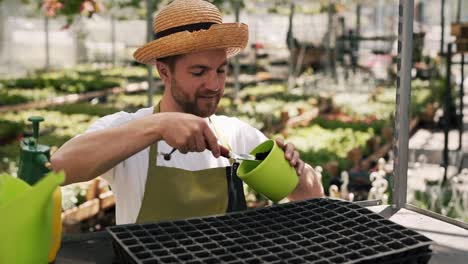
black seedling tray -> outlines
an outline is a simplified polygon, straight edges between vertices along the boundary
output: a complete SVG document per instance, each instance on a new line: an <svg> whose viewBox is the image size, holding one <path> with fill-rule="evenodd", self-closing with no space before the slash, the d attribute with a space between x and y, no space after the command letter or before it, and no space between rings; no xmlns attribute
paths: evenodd
<svg viewBox="0 0 468 264"><path fill-rule="evenodd" d="M431 256L430 245L432 241L423 235L392 222L369 210L349 202L327 199L313 199L305 201L277 205L269 207L219 216L142 224L121 225L107 228L114 240L114 248L122 263L280 263L427 263Z"/></svg>

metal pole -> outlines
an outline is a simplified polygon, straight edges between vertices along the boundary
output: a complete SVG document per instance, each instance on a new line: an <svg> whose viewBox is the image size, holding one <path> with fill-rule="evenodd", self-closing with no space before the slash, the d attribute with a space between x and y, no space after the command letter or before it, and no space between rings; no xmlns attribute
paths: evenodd
<svg viewBox="0 0 468 264"><path fill-rule="evenodd" d="M333 15L332 11L333 5L333 1L329 1L328 8L327 7L328 23L327 37L326 50L326 58L327 56L326 65L326 71L327 75L331 73L332 73L332 56L331 51L332 31Z"/></svg>
<svg viewBox="0 0 468 264"><path fill-rule="evenodd" d="M111 53L112 59L112 65L115 66L116 64L116 33L115 22L115 18L112 14L111 16L111 38L112 48Z"/></svg>
<svg viewBox="0 0 468 264"><path fill-rule="evenodd" d="M153 16L152 18L154 8L153 4L153 0L146 0L147 14L146 20L147 24L147 42L149 42L153 40ZM154 87L153 76L153 70L152 65L147 65L148 76L147 80L148 82L148 106L152 106L153 104L153 96L155 91Z"/></svg>
<svg viewBox="0 0 468 264"><path fill-rule="evenodd" d="M361 4L357 4L356 11L356 36L358 39L361 35L360 33L361 17ZM357 52L359 52L359 41L357 41L356 46Z"/></svg>
<svg viewBox="0 0 468 264"><path fill-rule="evenodd" d="M411 82L412 54L413 18L414 0L400 0L399 5L399 25L398 48L399 57L398 64L398 75L396 87L396 107L395 118L394 153L395 158L394 163L394 179L393 202L397 208L404 208L407 200L407 181L408 159L408 142L409 138L410 104Z"/></svg>
<svg viewBox="0 0 468 264"><path fill-rule="evenodd" d="M461 13L462 5L462 1L460 0L458 0L457 5L457 9L456 20L459 24L461 20Z"/></svg>
<svg viewBox="0 0 468 264"><path fill-rule="evenodd" d="M337 50L337 59L344 71L346 72L344 65L345 44L345 19L344 17L340 17L339 20L339 30L340 34L336 44ZM345 76L346 78L346 73Z"/></svg>
<svg viewBox="0 0 468 264"><path fill-rule="evenodd" d="M441 0L441 32L440 49L440 54L443 54L444 42L444 35L445 29L444 31L445 23L445 16L444 18L445 10L445 0Z"/></svg>
<svg viewBox="0 0 468 264"><path fill-rule="evenodd" d="M357 57L358 55L357 46L356 46L359 42L358 37L355 32L353 33L350 29L349 36L349 49L350 53L349 53L351 61L351 65L353 73L354 74L356 74L357 68Z"/></svg>
<svg viewBox="0 0 468 264"><path fill-rule="evenodd" d="M295 85L294 66L294 59L293 55L295 51L297 54L297 48L299 47L295 47L294 37L293 32L293 19L295 6L294 3L291 3L290 10L289 23L288 36L287 40L289 45L290 53L289 71L288 82L288 92L291 92Z"/></svg>
<svg viewBox="0 0 468 264"><path fill-rule="evenodd" d="M234 59L234 87L235 89L234 100L237 100L239 95L240 87L239 79L240 69L239 58L237 55ZM235 4L235 18L237 23L239 22L240 8L240 0L237 0Z"/></svg>
<svg viewBox="0 0 468 264"><path fill-rule="evenodd" d="M450 123L450 116L451 94L451 67L452 47L452 43L449 43L446 58L446 71L445 94L444 115L443 119L444 127L444 144L443 157L444 177L443 182L445 183L447 179L448 157L448 136Z"/></svg>
<svg viewBox="0 0 468 264"><path fill-rule="evenodd" d="M0 1L0 58L1 56L4 60L3 54L3 50L6 45L6 40L4 43L4 39L6 35L5 33L5 29L4 25L6 20L6 12L4 12L5 7L3 5L2 1Z"/></svg>
<svg viewBox="0 0 468 264"><path fill-rule="evenodd" d="M423 24L424 22L424 2L419 2L416 7L416 11L417 17L415 17L415 20L420 23L418 24Z"/></svg>
<svg viewBox="0 0 468 264"><path fill-rule="evenodd" d="M462 137L464 128L463 119L464 118L463 114L464 104L463 100L464 94L464 53L462 53L461 56L461 78L459 94L460 99L459 97L460 102L459 103L459 143L458 150L462 150Z"/></svg>
<svg viewBox="0 0 468 264"><path fill-rule="evenodd" d="M44 22L45 38L45 69L48 70L50 69L50 51L49 53L50 48L49 29L49 18L46 14L45 16Z"/></svg>
<svg viewBox="0 0 468 264"><path fill-rule="evenodd" d="M461 227L461 228L468 229L468 223L464 222L461 221L463 220L459 220L452 218L448 217L450 216L445 216L435 212L424 209L422 209L416 206L409 204L407 204L405 208L412 211L416 212L420 214L428 216L434 219L436 219L450 224Z"/></svg>

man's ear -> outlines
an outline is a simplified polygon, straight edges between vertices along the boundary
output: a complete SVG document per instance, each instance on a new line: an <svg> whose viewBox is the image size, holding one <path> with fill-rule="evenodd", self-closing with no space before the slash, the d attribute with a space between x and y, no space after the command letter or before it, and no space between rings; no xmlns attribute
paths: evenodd
<svg viewBox="0 0 468 264"><path fill-rule="evenodd" d="M171 78L171 72L169 67L170 66L162 62L158 61L156 61L156 67L158 71L160 77L163 82L170 82Z"/></svg>

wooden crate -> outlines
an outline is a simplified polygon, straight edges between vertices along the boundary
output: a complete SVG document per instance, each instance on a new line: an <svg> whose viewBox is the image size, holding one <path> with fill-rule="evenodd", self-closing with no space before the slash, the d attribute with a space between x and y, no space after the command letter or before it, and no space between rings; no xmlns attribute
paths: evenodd
<svg viewBox="0 0 468 264"><path fill-rule="evenodd" d="M451 24L451 35L456 36L458 40L459 39L468 39L468 22L463 22L465 23L455 23Z"/></svg>
<svg viewBox="0 0 468 264"><path fill-rule="evenodd" d="M468 52L468 38L462 39L458 39L458 37L455 43L457 48L456 49L458 53L464 53Z"/></svg>
<svg viewBox="0 0 468 264"><path fill-rule="evenodd" d="M88 232L90 231L90 227L94 227L96 223L96 219L99 212L100 207L100 203L98 198L94 199L86 202L77 207L62 212L62 234L70 234Z"/></svg>
<svg viewBox="0 0 468 264"><path fill-rule="evenodd" d="M73 208L62 213L62 221L65 223L75 223L90 219L98 214L100 207L100 202L98 198L93 199L82 204L78 207Z"/></svg>
<svg viewBox="0 0 468 264"><path fill-rule="evenodd" d="M111 208L115 206L115 197L112 191L108 191L99 195L100 203L101 210L105 210Z"/></svg>

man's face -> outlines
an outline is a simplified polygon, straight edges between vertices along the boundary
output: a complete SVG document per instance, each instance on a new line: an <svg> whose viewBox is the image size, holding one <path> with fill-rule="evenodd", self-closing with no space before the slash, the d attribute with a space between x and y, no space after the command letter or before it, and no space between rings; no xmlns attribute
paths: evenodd
<svg viewBox="0 0 468 264"><path fill-rule="evenodd" d="M171 73L171 78L170 93L179 108L185 112L193 114L202 117L208 117L215 113L219 102L224 93L227 65L227 59L226 50L222 49L211 50L193 53L188 54L178 57Z"/></svg>

